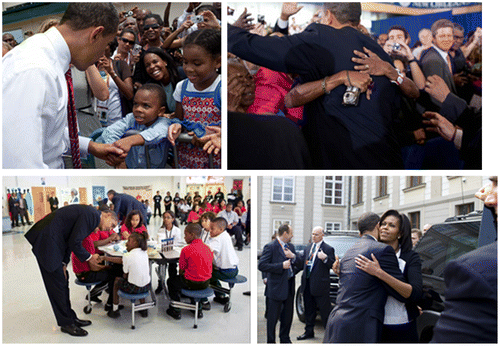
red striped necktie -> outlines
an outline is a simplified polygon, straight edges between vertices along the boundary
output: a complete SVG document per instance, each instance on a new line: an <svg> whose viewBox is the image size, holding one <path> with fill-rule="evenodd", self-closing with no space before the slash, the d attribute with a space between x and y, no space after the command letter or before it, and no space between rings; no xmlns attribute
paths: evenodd
<svg viewBox="0 0 500 346"><path fill-rule="evenodd" d="M68 89L68 101L67 112L69 133L71 152L73 168L81 169L82 168L80 156L79 143L78 130L77 117L74 96L71 68L65 73Z"/></svg>

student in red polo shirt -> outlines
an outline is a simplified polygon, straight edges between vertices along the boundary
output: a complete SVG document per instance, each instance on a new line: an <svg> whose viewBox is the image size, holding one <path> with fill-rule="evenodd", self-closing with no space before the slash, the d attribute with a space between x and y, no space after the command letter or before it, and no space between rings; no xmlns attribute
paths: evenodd
<svg viewBox="0 0 500 346"><path fill-rule="evenodd" d="M123 275L122 267L118 265L107 266L100 264L93 266L88 262L90 261L82 262L72 253L71 258L73 270L79 281L86 282L97 282L102 281L102 284L96 286L91 292L91 300L98 302L102 302L98 297L107 283L111 293L113 290L113 285L115 277ZM83 240L82 245L91 255L96 254L96 249L93 242L100 240L99 230L97 227L90 235ZM110 294L105 308L112 306L112 294Z"/></svg>
<svg viewBox="0 0 500 346"><path fill-rule="evenodd" d="M179 270L180 276L170 277L167 282L170 298L174 301L180 301L180 293L181 289L200 290L207 288L209 284L212 274L212 268L213 254L209 247L201 241L202 229L199 224L192 223L187 225L184 231L184 238L188 246L182 249L179 261ZM181 319L181 314L180 309L169 306L166 312L175 319ZM202 308L200 303L198 314L198 318L203 317Z"/></svg>

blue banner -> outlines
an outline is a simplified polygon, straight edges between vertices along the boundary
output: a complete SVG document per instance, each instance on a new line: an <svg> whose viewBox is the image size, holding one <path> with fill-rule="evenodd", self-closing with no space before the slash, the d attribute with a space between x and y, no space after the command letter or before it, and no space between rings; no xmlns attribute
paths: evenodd
<svg viewBox="0 0 500 346"><path fill-rule="evenodd" d="M447 8L451 8L464 7L482 4L479 2L395 2L394 5L405 7L413 8L428 9Z"/></svg>

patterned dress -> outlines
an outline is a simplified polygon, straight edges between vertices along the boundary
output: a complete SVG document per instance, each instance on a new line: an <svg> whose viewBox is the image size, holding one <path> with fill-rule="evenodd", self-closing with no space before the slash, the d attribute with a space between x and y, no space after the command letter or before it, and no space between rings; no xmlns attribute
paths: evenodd
<svg viewBox="0 0 500 346"><path fill-rule="evenodd" d="M182 105L184 116L184 120L200 124L204 127L209 126L221 126L221 118L220 91L221 83L219 82L215 90L208 92L195 92L186 90L189 82L187 79L182 81L181 95ZM178 159L180 168L201 169L209 168L209 156L201 147L197 147L191 144L185 143L178 143ZM220 153L213 157L213 162L214 168L220 168L221 164L221 158Z"/></svg>

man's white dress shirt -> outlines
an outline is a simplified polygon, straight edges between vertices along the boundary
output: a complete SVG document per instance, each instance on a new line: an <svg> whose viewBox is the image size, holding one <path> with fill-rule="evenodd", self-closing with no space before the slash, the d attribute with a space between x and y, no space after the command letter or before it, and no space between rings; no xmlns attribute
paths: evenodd
<svg viewBox="0 0 500 346"><path fill-rule="evenodd" d="M65 74L69 67L71 56L68 45L56 27L50 29L45 33L36 35L27 39L4 56L2 60L3 80L3 103L2 107L3 135L3 168L64 168L62 156L70 147L67 117L68 92ZM80 137L80 148L83 158L87 153L90 139Z"/></svg>

